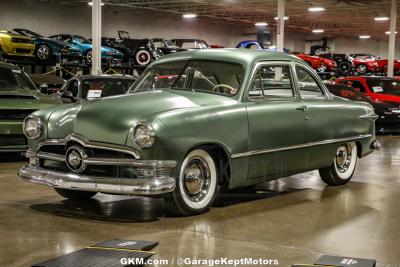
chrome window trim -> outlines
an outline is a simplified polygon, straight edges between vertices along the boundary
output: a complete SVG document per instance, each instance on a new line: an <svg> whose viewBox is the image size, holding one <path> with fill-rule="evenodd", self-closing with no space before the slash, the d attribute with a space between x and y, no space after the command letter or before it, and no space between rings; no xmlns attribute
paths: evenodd
<svg viewBox="0 0 400 267"><path fill-rule="evenodd" d="M290 61L282 61L276 60L278 61L258 61L253 67L251 71L249 79L245 89L243 92L243 102L269 101L289 100L293 100L300 99L300 97L299 93L297 89L297 76L295 76L294 69L294 63ZM275 65L280 66L278 65L288 66L290 70L291 73L292 91L294 95L291 97L286 97L281 99L275 98L265 98L267 97L261 98L256 100L249 97L249 94L251 87L253 79L260 67L264 66L267 65Z"/></svg>
<svg viewBox="0 0 400 267"><path fill-rule="evenodd" d="M331 100L333 99L331 95L328 90L314 70L308 66L297 62L292 65L293 69L293 74L295 77L295 83L298 93L299 98L302 99L320 99ZM296 69L296 67L300 67L304 69L307 73L313 77L320 89L323 94L323 96L311 96L305 97L301 95L301 90L299 85L298 80Z"/></svg>
<svg viewBox="0 0 400 267"><path fill-rule="evenodd" d="M363 139L367 138L372 137L372 134L366 134L364 135L360 135L351 137L332 139L325 140L316 142L312 142L304 144L274 148L258 150L251 151L240 153L232 154L231 157L232 159L237 158L256 155L269 153L296 149L306 148L319 145L331 144L332 143L351 141L359 139Z"/></svg>
<svg viewBox="0 0 400 267"><path fill-rule="evenodd" d="M38 144L35 152L41 151L40 150L40 148L44 146L51 145L64 145L70 141L74 141L78 143L84 147L91 148L109 150L117 152L120 152L132 155L135 159L140 159L140 157L137 151L128 147L124 146L117 145L90 141L85 137L75 133L73 133L69 135L64 139L49 139L45 141Z"/></svg>

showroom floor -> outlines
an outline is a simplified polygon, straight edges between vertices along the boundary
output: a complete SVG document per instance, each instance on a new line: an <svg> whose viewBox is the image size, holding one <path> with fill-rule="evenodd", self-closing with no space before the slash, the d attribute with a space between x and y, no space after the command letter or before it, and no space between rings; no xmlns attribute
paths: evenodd
<svg viewBox="0 0 400 267"><path fill-rule="evenodd" d="M92 201L83 205L63 200L50 188L19 182L16 178L16 172L24 163L23 159L18 160L7 155L1 156L0 167L1 190L0 195L0 266L26 266L103 241L117 238L124 239L160 241L155 257L166 259L184 257L213 259L221 257L236 258L252 256L279 260L279 266L289 266L295 263L313 263L322 253L378 259L379 266L400 266L400 210L399 206L400 186L400 136L385 136L380 138L383 143L383 149L360 161L352 183L342 187L325 187L315 172L306 173L266 184L261 191L241 190L219 198L215 206L208 213L199 216L183 218L166 217L163 213L163 202L158 199L139 198L99 195Z"/></svg>

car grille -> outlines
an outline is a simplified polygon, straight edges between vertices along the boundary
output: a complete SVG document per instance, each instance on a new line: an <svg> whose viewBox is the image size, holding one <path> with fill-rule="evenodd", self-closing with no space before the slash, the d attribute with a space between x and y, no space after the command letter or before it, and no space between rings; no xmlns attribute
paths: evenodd
<svg viewBox="0 0 400 267"><path fill-rule="evenodd" d="M36 111L37 110L0 110L0 120L15 119L19 119L23 120L24 119L30 114Z"/></svg>
<svg viewBox="0 0 400 267"><path fill-rule="evenodd" d="M30 49L16 48L15 51L17 53L31 53L31 50Z"/></svg>
<svg viewBox="0 0 400 267"><path fill-rule="evenodd" d="M128 166L97 165L88 165L86 169L79 174L87 175L103 177L124 178L137 178L137 172L136 168ZM121 152L103 149L99 149L85 148L85 152L92 158L99 158L124 159L136 159L131 155ZM55 171L67 172L71 172L67 166L66 163L48 159L44 160L41 160L40 165L43 168ZM40 152L52 153L53 154L64 157L68 148L75 143L70 143L67 145L47 145L40 147Z"/></svg>
<svg viewBox="0 0 400 267"><path fill-rule="evenodd" d="M19 145L27 145L27 143L26 139L24 135L15 135L7 134L4 134L0 135L0 146Z"/></svg>
<svg viewBox="0 0 400 267"><path fill-rule="evenodd" d="M13 37L12 40L12 42L17 43L23 43L30 44L34 44L34 40L23 38Z"/></svg>

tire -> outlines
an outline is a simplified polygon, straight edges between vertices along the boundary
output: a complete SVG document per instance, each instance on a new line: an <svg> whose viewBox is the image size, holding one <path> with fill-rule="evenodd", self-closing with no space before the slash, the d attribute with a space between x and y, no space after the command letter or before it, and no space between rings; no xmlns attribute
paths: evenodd
<svg viewBox="0 0 400 267"><path fill-rule="evenodd" d="M352 69L351 63L347 61L343 61L339 63L338 66L340 74L344 74L345 75L349 74L351 71L351 67Z"/></svg>
<svg viewBox="0 0 400 267"><path fill-rule="evenodd" d="M52 52L49 46L45 45L41 44L43 45L39 45L35 50L35 54L36 58L39 62L46 62L50 60L52 56Z"/></svg>
<svg viewBox="0 0 400 267"><path fill-rule="evenodd" d="M364 64L359 64L356 69L359 74L364 74L368 72L368 67Z"/></svg>
<svg viewBox="0 0 400 267"><path fill-rule="evenodd" d="M85 60L88 62L86 63L91 63L92 61L92 51L91 49L87 51L86 50L85 56Z"/></svg>
<svg viewBox="0 0 400 267"><path fill-rule="evenodd" d="M326 64L320 64L318 68L315 70L319 73L323 73L327 72L328 68Z"/></svg>
<svg viewBox="0 0 400 267"><path fill-rule="evenodd" d="M341 144L338 148L335 156L333 160L333 164L330 166L325 168L319 169L319 173L322 180L329 185L335 186L347 184L351 179L354 173L357 163L358 150L357 146L354 142L352 143Z"/></svg>
<svg viewBox="0 0 400 267"><path fill-rule="evenodd" d="M147 65L151 62L152 58L150 53L146 50L144 49L140 49L142 50L138 50L135 54L135 64L143 66Z"/></svg>
<svg viewBox="0 0 400 267"><path fill-rule="evenodd" d="M54 188L57 193L61 196L68 199L76 201L83 201L87 200L91 198L95 195L97 194L97 192L81 191L64 189L58 188Z"/></svg>
<svg viewBox="0 0 400 267"><path fill-rule="evenodd" d="M170 214L181 216L188 216L200 214L208 211L210 207L213 203L217 194L218 188L218 172L215 161L211 155L206 151L202 149L195 149L188 153L181 165L178 175L176 187L173 193L165 197L164 200Z"/></svg>

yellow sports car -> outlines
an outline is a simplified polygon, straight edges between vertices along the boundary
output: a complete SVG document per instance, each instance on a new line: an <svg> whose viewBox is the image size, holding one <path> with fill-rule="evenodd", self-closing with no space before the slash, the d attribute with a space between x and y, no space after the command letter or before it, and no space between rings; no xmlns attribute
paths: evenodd
<svg viewBox="0 0 400 267"><path fill-rule="evenodd" d="M21 35L15 34L9 31L0 30L0 53L4 57L12 58L11 57L17 58L26 57L30 58L34 58L34 54L35 48L34 39Z"/></svg>

